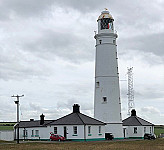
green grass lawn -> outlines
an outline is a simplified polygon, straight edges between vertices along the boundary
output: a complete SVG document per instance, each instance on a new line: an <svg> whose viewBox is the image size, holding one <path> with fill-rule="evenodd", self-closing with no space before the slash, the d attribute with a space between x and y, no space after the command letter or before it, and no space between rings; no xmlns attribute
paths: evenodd
<svg viewBox="0 0 164 150"><path fill-rule="evenodd" d="M14 130L13 127L15 124L16 123L0 123L0 130Z"/></svg>
<svg viewBox="0 0 164 150"><path fill-rule="evenodd" d="M13 127L14 126L0 126L0 130L14 130Z"/></svg>
<svg viewBox="0 0 164 150"><path fill-rule="evenodd" d="M160 133L164 133L164 126L155 126L154 130L155 128L155 131L154 131L157 136L161 135L160 134Z"/></svg>
<svg viewBox="0 0 164 150"><path fill-rule="evenodd" d="M65 142L39 143L35 142L31 143L25 143L17 144L13 143L7 144L9 143L1 144L0 145L0 150L163 150L164 148L164 139L160 138L162 139L150 140L126 141L110 141L92 142Z"/></svg>

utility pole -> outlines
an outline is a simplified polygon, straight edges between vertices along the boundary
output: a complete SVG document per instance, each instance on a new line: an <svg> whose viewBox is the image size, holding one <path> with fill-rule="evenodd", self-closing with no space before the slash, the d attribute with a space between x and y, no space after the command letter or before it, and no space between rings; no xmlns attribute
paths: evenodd
<svg viewBox="0 0 164 150"><path fill-rule="evenodd" d="M16 97L17 98L16 101L14 101L17 106L17 144L19 144L19 98L24 96L25 95L18 96L20 95L13 96L15 95L11 96L12 97Z"/></svg>
<svg viewBox="0 0 164 150"><path fill-rule="evenodd" d="M128 74L127 72L128 76L128 95L127 93L128 97L128 114L130 117L130 112L133 107L134 109L134 96L133 81L133 67L129 68L128 69Z"/></svg>

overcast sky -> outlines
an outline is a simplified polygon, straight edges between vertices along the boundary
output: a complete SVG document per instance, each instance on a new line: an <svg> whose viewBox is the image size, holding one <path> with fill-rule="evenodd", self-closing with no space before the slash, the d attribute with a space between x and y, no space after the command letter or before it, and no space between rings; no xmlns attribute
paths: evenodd
<svg viewBox="0 0 164 150"><path fill-rule="evenodd" d="M117 31L118 35L117 43L118 47L118 57L120 80L127 80L127 67L133 67L134 79L135 101L135 107L137 111L137 115L155 124L164 124L164 30L164 1L160 0L134 0L136 1L126 0L121 1L119 0L89 0L87 1L81 0L0 0L0 121L16 121L16 106L14 103L15 98L11 98L12 95L26 95L20 99L20 116L21 120L29 120L30 118L39 119L41 113L45 114L45 119L55 119L72 112L72 105L76 103L80 104L81 112L93 117L94 92L95 50L95 44L94 33L97 29L97 19L103 9L107 7L114 18L114 26ZM127 117L128 108L127 93L127 81L120 81L122 109L122 115L123 119Z"/></svg>

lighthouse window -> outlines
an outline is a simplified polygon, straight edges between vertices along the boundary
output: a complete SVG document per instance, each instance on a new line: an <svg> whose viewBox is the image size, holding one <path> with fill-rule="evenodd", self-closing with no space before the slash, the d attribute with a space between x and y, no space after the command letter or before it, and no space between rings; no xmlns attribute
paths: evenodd
<svg viewBox="0 0 164 150"><path fill-rule="evenodd" d="M121 104L121 101L119 96L119 104Z"/></svg>
<svg viewBox="0 0 164 150"><path fill-rule="evenodd" d="M105 18L101 19L101 30L104 29L112 29L113 31L113 20L109 18Z"/></svg>
<svg viewBox="0 0 164 150"><path fill-rule="evenodd" d="M104 96L103 98L103 102L107 102L107 97Z"/></svg>
<svg viewBox="0 0 164 150"><path fill-rule="evenodd" d="M102 41L103 40L99 40L100 45Z"/></svg>
<svg viewBox="0 0 164 150"><path fill-rule="evenodd" d="M98 89L99 85L99 82L96 82L96 86Z"/></svg>

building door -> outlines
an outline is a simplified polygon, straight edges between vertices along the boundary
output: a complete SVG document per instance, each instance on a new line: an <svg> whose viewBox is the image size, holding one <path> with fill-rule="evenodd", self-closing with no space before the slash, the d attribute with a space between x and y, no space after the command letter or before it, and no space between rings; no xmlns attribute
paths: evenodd
<svg viewBox="0 0 164 150"><path fill-rule="evenodd" d="M64 136L67 140L67 129L65 125L64 130Z"/></svg>
<svg viewBox="0 0 164 150"><path fill-rule="evenodd" d="M126 128L123 128L124 139L125 137L126 139Z"/></svg>

